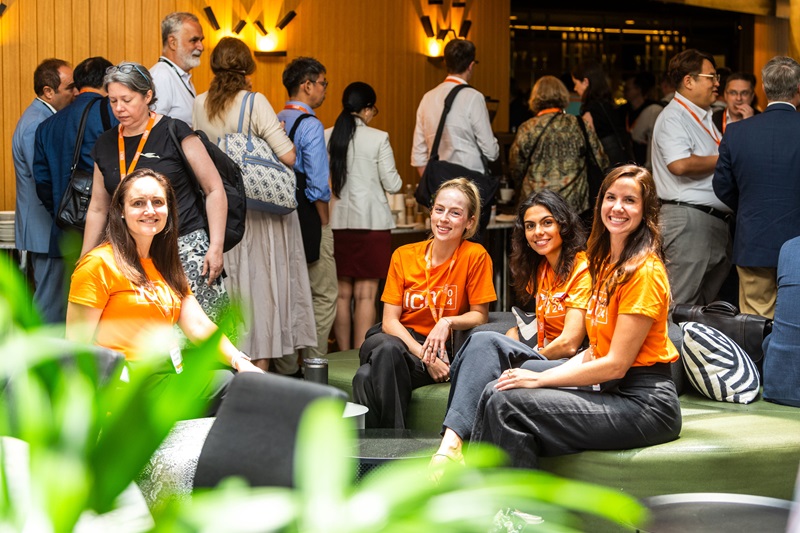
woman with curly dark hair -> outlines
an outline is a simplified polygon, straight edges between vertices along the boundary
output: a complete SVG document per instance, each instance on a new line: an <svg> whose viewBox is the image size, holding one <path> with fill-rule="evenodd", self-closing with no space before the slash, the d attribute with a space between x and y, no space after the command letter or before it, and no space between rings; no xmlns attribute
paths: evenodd
<svg viewBox="0 0 800 533"><path fill-rule="evenodd" d="M478 406L472 437L474 441L489 441L507 451L514 466L536 468L539 457L569 454L587 450L628 449L664 443L677 438L681 428L680 404L668 364L678 359L678 353L667 334L667 320L670 297L669 283L663 259L659 219L659 203L653 178L645 168L631 164L613 169L603 181L597 201L587 254L592 281L592 293L586 313L586 325L590 347L566 361L526 361L521 368L506 370L497 381L486 386Z"/></svg>
<svg viewBox="0 0 800 533"><path fill-rule="evenodd" d="M433 466L451 460L460 461L463 441L469 438L481 393L486 384L498 378L504 370L519 366L526 360L557 359L575 356L586 335L585 318L590 292L590 279L585 251L585 235L582 222L561 196L549 190L543 190L525 199L520 206L512 238L511 269L517 294L524 304L535 298L537 329L534 347L519 341L516 326L505 335L495 332L475 332L466 340L452 366L452 384L447 413L443 425L443 440L432 461Z"/></svg>

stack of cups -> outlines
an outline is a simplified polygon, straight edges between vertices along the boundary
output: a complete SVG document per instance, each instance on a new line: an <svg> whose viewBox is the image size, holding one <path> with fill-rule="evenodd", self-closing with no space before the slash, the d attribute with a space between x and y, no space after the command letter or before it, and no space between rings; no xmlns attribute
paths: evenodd
<svg viewBox="0 0 800 533"><path fill-rule="evenodd" d="M391 206L392 210L397 212L397 224L406 224L406 216L405 193L397 193L392 195L392 204Z"/></svg>

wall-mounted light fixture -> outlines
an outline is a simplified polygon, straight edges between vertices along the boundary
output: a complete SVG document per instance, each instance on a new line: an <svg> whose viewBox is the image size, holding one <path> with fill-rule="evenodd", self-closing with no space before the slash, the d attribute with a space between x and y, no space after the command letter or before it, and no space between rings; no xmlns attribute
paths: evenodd
<svg viewBox="0 0 800 533"><path fill-rule="evenodd" d="M240 20L233 29L233 33L238 35L246 25L248 23L244 20Z"/></svg>
<svg viewBox="0 0 800 533"><path fill-rule="evenodd" d="M295 10L291 10L277 23L276 27L281 30L282 30L295 18L296 14Z"/></svg>
<svg viewBox="0 0 800 533"><path fill-rule="evenodd" d="M267 36L268 32L261 21L257 19L254 23L254 24L257 28L259 32L262 36Z"/></svg>
<svg viewBox="0 0 800 533"><path fill-rule="evenodd" d="M203 9L210 24L214 30L219 30L220 26L211 7L208 6Z"/></svg>
<svg viewBox="0 0 800 533"><path fill-rule="evenodd" d="M443 0L428 0L428 4L431 5L443 5Z"/></svg>
<svg viewBox="0 0 800 533"><path fill-rule="evenodd" d="M425 33L428 38L434 37L434 31L432 26L430 16L423 16L419 18Z"/></svg>
<svg viewBox="0 0 800 533"><path fill-rule="evenodd" d="M470 20L463 20L460 26L458 34L459 37L462 38L466 39L470 30L472 24Z"/></svg>
<svg viewBox="0 0 800 533"><path fill-rule="evenodd" d="M466 2L464 1L454 0L451 5L453 7L459 8L463 8L466 6Z"/></svg>

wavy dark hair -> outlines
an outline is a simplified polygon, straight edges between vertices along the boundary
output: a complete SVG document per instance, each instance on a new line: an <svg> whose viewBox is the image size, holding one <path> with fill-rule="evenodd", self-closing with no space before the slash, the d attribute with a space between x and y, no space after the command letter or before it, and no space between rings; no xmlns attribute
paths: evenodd
<svg viewBox="0 0 800 533"><path fill-rule="evenodd" d="M522 304L527 304L535 297L538 280L536 274L541 262L547 260L531 248L527 240L524 223L525 213L534 206L542 206L550 212L558 225L562 243L559 259L555 269L557 283L567 280L573 270L576 254L586 248L586 235L583 224L578 216L558 193L546 189L532 194L521 203L519 207L512 235L512 251L510 257L510 265L515 293Z"/></svg>
<svg viewBox="0 0 800 533"><path fill-rule="evenodd" d="M178 207L174 190L165 176L151 169L140 168L124 178L116 188L110 204L104 242L111 244L116 263L122 274L137 287L152 287L152 282L148 278L141 263L135 242L123 218L126 195L133 183L141 178L152 178L161 186L165 193L168 212L165 228L154 236L150 249L150 254L154 265L164 278L167 284L182 298L189 294L189 286L178 253Z"/></svg>
<svg viewBox="0 0 800 533"><path fill-rule="evenodd" d="M663 241L659 224L659 212L660 206L654 181L651 174L646 168L635 165L622 165L611 170L602 182L595 206L592 229L588 242L587 252L589 268L593 288L597 289L598 277L607 267L614 270L606 279L604 287L609 298L618 286L628 281L636 270L643 264L649 255L654 254L664 261L662 246ZM628 235L618 262L611 264L610 234L603 222L601 209L606 193L612 184L621 178L631 178L639 184L642 200L642 221L638 228Z"/></svg>
<svg viewBox="0 0 800 533"><path fill-rule="evenodd" d="M376 102L376 93L371 86L363 82L353 82L345 88L342 99L343 108L336 120L329 142L331 181L332 192L338 199L347 179L347 153L356 129L355 115L363 110L374 106Z"/></svg>
<svg viewBox="0 0 800 533"><path fill-rule="evenodd" d="M252 74L256 70L256 65L249 48L243 41L233 37L223 37L211 53L211 69L214 75L210 85L205 105L205 109L211 122L222 115L231 104L241 90L246 90L249 86L245 77Z"/></svg>
<svg viewBox="0 0 800 533"><path fill-rule="evenodd" d="M613 104L611 90L604 70L601 64L594 60L586 60L577 65L572 72L572 76L580 81L587 79L589 84L581 99L585 106L593 102L605 102Z"/></svg>

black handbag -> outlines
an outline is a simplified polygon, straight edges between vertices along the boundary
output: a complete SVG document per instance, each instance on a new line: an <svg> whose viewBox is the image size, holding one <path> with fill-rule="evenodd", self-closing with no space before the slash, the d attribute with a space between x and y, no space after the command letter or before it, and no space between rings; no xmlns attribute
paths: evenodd
<svg viewBox="0 0 800 533"><path fill-rule="evenodd" d="M585 142L585 166L587 170L587 178L589 189L589 211L593 211L600 188L605 176L605 174L596 159L590 143L587 129L583 119L581 117L577 117L578 124L583 134Z"/></svg>
<svg viewBox="0 0 800 533"><path fill-rule="evenodd" d="M489 174L475 171L454 163L439 160L438 150L444 128L446 118L459 91L471 87L466 84L460 84L450 91L444 103L444 108L438 126L429 159L414 195L418 203L430 209L432 199L436 192L443 183L451 179L462 177L469 179L478 187L480 193L482 214L481 219L481 228L485 227L488 222L490 214L490 207L494 201L499 185L499 180Z"/></svg>
<svg viewBox="0 0 800 533"><path fill-rule="evenodd" d="M76 140L70 172L70 179L61 199L55 222L63 230L73 230L83 233L92 192L93 178L93 172L88 172L77 168L80 156L88 115L94 101L87 105L82 115ZM95 101L103 101L103 99L96 99Z"/></svg>
<svg viewBox="0 0 800 533"><path fill-rule="evenodd" d="M762 344L764 339L772 330L772 320L758 315L740 313L737 307L725 301L715 301L705 306L686 304L676 304L673 310L672 319L677 324L690 321L709 326L723 333L739 345L760 368L762 364L763 355Z"/></svg>

